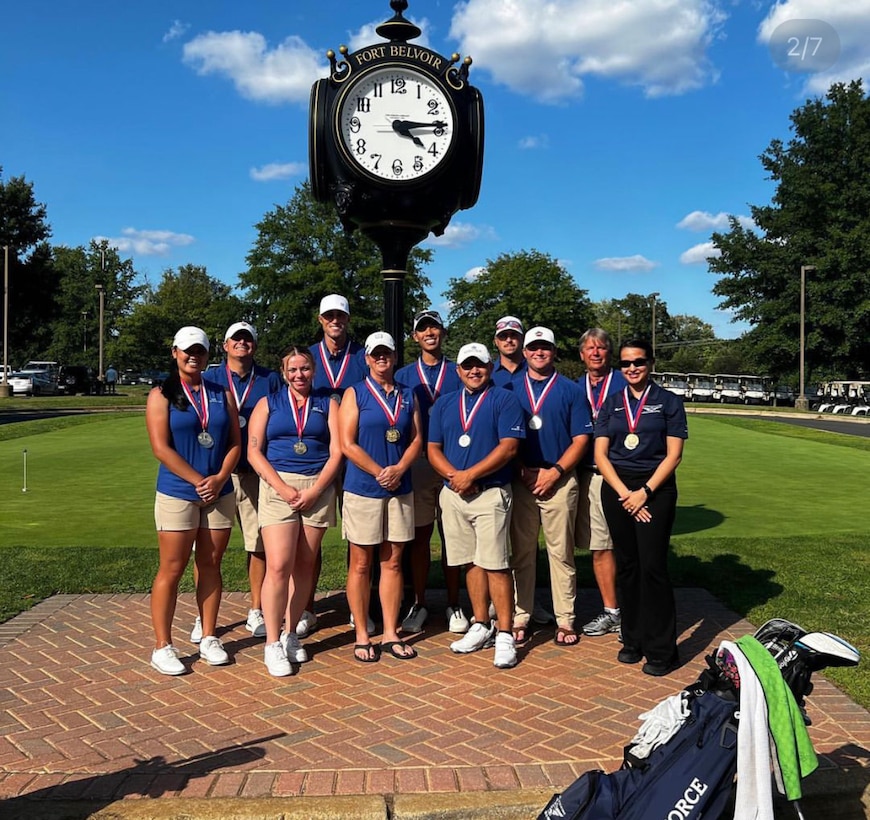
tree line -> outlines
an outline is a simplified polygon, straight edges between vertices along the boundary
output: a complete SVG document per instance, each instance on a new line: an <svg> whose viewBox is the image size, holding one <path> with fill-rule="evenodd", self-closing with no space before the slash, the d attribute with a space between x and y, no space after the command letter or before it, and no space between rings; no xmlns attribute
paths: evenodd
<svg viewBox="0 0 870 820"><path fill-rule="evenodd" d="M489 343L496 320L505 313L520 316L529 327L539 323L556 329L563 371L577 371L577 340L589 326L603 327L617 340L655 334L659 370L683 372L756 372L797 383L800 267L810 268L806 283L806 355L808 379L870 378L870 106L860 81L833 85L824 99L809 100L790 115L792 137L787 144L775 138L760 157L762 167L778 187L770 203L750 207L754 225L747 227L732 217L729 231L712 234L717 254L707 261L717 279L711 289L750 330L736 341L717 340L711 325L690 314L671 315L664 300L638 293L594 302L553 256L536 249L500 254L473 276L452 278L444 295L449 308L448 354L469 338ZM13 367L35 357L96 366L99 339L98 286L104 288L104 363L135 370L164 369L172 336L179 325L198 324L217 341L229 324L244 318L259 328L261 360L275 358L286 343L311 341L317 334L316 309L322 295L333 291L347 295L353 307L353 330L359 339L382 326L383 300L380 253L374 244L359 233L347 234L331 205L315 202L307 182L298 186L289 201L264 215L235 287L213 278L203 266L189 264L165 269L158 283L145 282L132 265L105 241L74 247L52 245L46 206L38 202L31 183L22 176L4 179L0 168L0 246L10 247L8 358ZM426 270L434 251L413 249L405 284L406 328L415 312L428 307Z"/></svg>

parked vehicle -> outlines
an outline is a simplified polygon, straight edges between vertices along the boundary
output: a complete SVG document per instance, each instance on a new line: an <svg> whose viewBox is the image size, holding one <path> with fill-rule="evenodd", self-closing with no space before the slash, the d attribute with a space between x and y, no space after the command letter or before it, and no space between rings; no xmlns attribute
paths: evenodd
<svg viewBox="0 0 870 820"><path fill-rule="evenodd" d="M140 372L129 369L122 372L119 376L119 384L124 385L135 385L140 383Z"/></svg>
<svg viewBox="0 0 870 820"><path fill-rule="evenodd" d="M764 384L764 380L763 376L747 375L740 376L740 385L743 403L747 405L754 404L760 405L768 402L768 394Z"/></svg>
<svg viewBox="0 0 870 820"><path fill-rule="evenodd" d="M12 391L13 395L37 396L44 395L53 395L57 393L57 384L46 370L23 370L12 374L8 382Z"/></svg>
<svg viewBox="0 0 870 820"><path fill-rule="evenodd" d="M795 402L795 393L794 388L788 385L784 385L778 384L770 392L770 397L771 403L777 406L794 406Z"/></svg>
<svg viewBox="0 0 870 820"><path fill-rule="evenodd" d="M689 399L689 388L688 383L684 374L674 373L660 373L658 379L654 376L663 388L676 395L685 401Z"/></svg>
<svg viewBox="0 0 870 820"><path fill-rule="evenodd" d="M93 370L85 366L69 365L62 365L58 372L58 392L68 395L74 395L78 393L88 395L98 392L99 385L97 377Z"/></svg>
<svg viewBox="0 0 870 820"><path fill-rule="evenodd" d="M24 365L20 372L29 371L47 371L50 379L56 382L59 368L59 363L56 361L32 360Z"/></svg>
<svg viewBox="0 0 870 820"><path fill-rule="evenodd" d="M689 373L686 378L688 383L689 391L689 399L694 402L712 402L715 388L713 376L708 374L694 373Z"/></svg>
<svg viewBox="0 0 870 820"><path fill-rule="evenodd" d="M743 397L741 388L739 375L725 374L718 374L714 376L715 387L713 397L713 401L721 403L743 403Z"/></svg>

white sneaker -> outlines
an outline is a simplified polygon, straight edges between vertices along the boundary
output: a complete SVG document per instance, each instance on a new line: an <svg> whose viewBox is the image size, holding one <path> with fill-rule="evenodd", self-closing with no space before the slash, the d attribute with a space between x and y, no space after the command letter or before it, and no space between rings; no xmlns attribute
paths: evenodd
<svg viewBox="0 0 870 820"><path fill-rule="evenodd" d="M200 616L197 616L190 634L190 641L195 644L199 644L202 638L202 625Z"/></svg>
<svg viewBox="0 0 870 820"><path fill-rule="evenodd" d="M366 627L368 636L374 635L376 631L376 626L373 620L370 616L367 616L367 625ZM350 625L355 628L354 618L352 613L350 616Z"/></svg>
<svg viewBox="0 0 870 820"><path fill-rule="evenodd" d="M456 607L448 606L446 610L446 617L448 624L449 632L462 634L468 631L470 624L461 607Z"/></svg>
<svg viewBox="0 0 870 820"><path fill-rule="evenodd" d="M492 646L494 636L496 631L494 626L481 623L474 623L462 638L450 644L450 648L452 652L463 654L474 652L487 647Z"/></svg>
<svg viewBox="0 0 870 820"><path fill-rule="evenodd" d="M306 637L314 631L317 627L318 620L316 615L312 611L304 610L297 624L296 631L297 636L301 638Z"/></svg>
<svg viewBox="0 0 870 820"><path fill-rule="evenodd" d="M270 675L277 677L288 676L292 674L292 668L288 659L283 645L281 641L277 641L266 645L264 651L264 662Z"/></svg>
<svg viewBox="0 0 870 820"><path fill-rule="evenodd" d="M245 628L252 633L253 637L261 638L266 636L266 628L263 614L261 609L249 609Z"/></svg>
<svg viewBox="0 0 870 820"><path fill-rule="evenodd" d="M515 640L512 633L499 631L495 638L495 643L494 666L498 668L511 668L517 665L517 657L515 645Z"/></svg>
<svg viewBox="0 0 870 820"><path fill-rule="evenodd" d="M229 657L224 649L220 640L215 636L206 636L202 638L199 647L199 652L200 658L206 661L206 663L213 666L229 664Z"/></svg>
<svg viewBox="0 0 870 820"><path fill-rule="evenodd" d="M179 659L179 651L171 644L155 650L152 652L151 661L151 666L164 675L180 675L186 673L186 668Z"/></svg>
<svg viewBox="0 0 870 820"><path fill-rule="evenodd" d="M308 662L309 658L307 651L301 644L298 635L294 632L289 633L282 631L280 639L285 651L285 655L290 663L304 663Z"/></svg>
<svg viewBox="0 0 870 820"><path fill-rule="evenodd" d="M404 632L413 633L418 633L422 631L428 616L428 611L426 607L414 604L401 624L401 628Z"/></svg>

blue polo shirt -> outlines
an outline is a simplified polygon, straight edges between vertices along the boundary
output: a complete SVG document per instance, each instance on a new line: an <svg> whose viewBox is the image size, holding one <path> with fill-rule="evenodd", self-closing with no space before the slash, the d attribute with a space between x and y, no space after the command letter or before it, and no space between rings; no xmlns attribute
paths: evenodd
<svg viewBox="0 0 870 820"><path fill-rule="evenodd" d="M214 446L210 448L203 447L197 440L203 426L196 411L189 403L183 411L170 403L169 412L170 444L183 459L203 476L214 475L220 471L227 451L230 423L224 386L203 379L200 392L208 401L208 423L207 430L214 440ZM178 476L161 463L159 468L156 488L158 492L176 498L194 502L201 502L194 485ZM220 491L221 497L233 491L233 482L228 480Z"/></svg>
<svg viewBox="0 0 870 820"><path fill-rule="evenodd" d="M421 417L421 423L425 454L425 447L428 442L429 418L431 409L435 400L442 396L460 389L462 384L457 372L455 363L443 357L438 365L424 365L422 357L418 357L417 361L401 368L395 373L395 380L412 388L419 404ZM444 366L444 374L443 379L434 401L430 392L435 390L441 370L442 362ZM430 390L421 382L420 370L422 371Z"/></svg>
<svg viewBox="0 0 870 820"><path fill-rule="evenodd" d="M330 437L328 418L331 409L338 411L328 396L311 396L309 403L309 413L300 439L287 388L267 397L269 413L265 436L265 455L270 464L278 471L296 473L308 476L317 476L325 465L329 457ZM301 440L308 448L304 454L295 453L294 446Z"/></svg>
<svg viewBox="0 0 870 820"><path fill-rule="evenodd" d="M612 394L605 401L596 420L594 432L595 438L608 437L610 441L608 456L615 469L619 471L640 473L654 471L667 454L666 437L688 438L687 421L682 399L651 381L651 388L637 424L635 432L640 442L633 451L625 447L625 438L630 431L626 417L623 391ZM629 392L629 407L633 416L639 403Z"/></svg>
<svg viewBox="0 0 870 820"><path fill-rule="evenodd" d="M526 437L520 448L520 459L526 467L549 467L555 464L572 443L573 438L579 435L592 435L593 427L588 405L575 382L554 372L551 379L539 380L527 378L527 373L514 377L510 383L510 388L516 396L523 410L526 424ZM533 414L531 402L525 384L530 383L533 397L537 402L552 379L552 384L537 414L543 420L540 429L532 429L527 425Z"/></svg>
<svg viewBox="0 0 870 820"><path fill-rule="evenodd" d="M460 402L464 403L467 414L471 412L480 393L471 394L464 388L441 397L433 406L430 418L429 441L441 445L443 454L456 469L465 470L482 460L494 450L502 439L511 438L524 439L526 435L523 411L516 397L511 391L492 385L477 409L467 432L471 440L469 447L460 447L459 440L464 432L460 415ZM513 465L509 463L500 469L478 480L481 489L508 484L513 478Z"/></svg>
<svg viewBox="0 0 870 820"><path fill-rule="evenodd" d="M621 370L611 368L609 384L607 376L596 385L592 387L592 399L596 406L601 407L604 399L608 396L621 391L627 384ZM588 375L583 375L578 380L578 384L594 425L595 419L595 408L590 404L587 391ZM585 450L579 466L591 469L594 465L594 446L590 446ZM608 395L600 396L606 385Z"/></svg>
<svg viewBox="0 0 870 820"><path fill-rule="evenodd" d="M245 378L229 370L234 390L229 387L228 370L225 362L221 367L214 368L209 372L210 379L241 400L250 385L250 390L244 398L243 404L239 409L242 452L234 472L247 472L251 470L247 457L248 432L247 425L254 408L260 399L281 389L282 383L280 375L273 370L255 364Z"/></svg>
<svg viewBox="0 0 870 820"><path fill-rule="evenodd" d="M350 386L348 389L354 391L359 412L357 442L374 461L383 467L397 465L410 443L413 419L414 393L408 386L397 383L389 397L375 381L370 379ZM362 496L373 498L383 498L411 493L411 473L408 469L402 477L399 487L391 492L378 484L374 476L356 466L351 460L347 459L343 490ZM401 437L394 443L386 441L386 432L391 425L383 409L367 387L370 383L392 411L396 407L397 393L402 405L396 425Z"/></svg>
<svg viewBox="0 0 870 820"><path fill-rule="evenodd" d="M364 380L369 372L365 359L365 349L354 340L349 340L337 354L332 354L323 340L310 347L315 364L315 368L311 391L327 395L337 394L339 398L348 387ZM347 365L343 372L341 371L347 358ZM325 367L333 377L331 381ZM333 380L338 380L334 387Z"/></svg>
<svg viewBox="0 0 870 820"><path fill-rule="evenodd" d="M512 372L502 365L498 358L494 365L491 377L493 383L497 386L506 387L515 375L520 375L526 372L527 366L527 362L523 359L516 370Z"/></svg>

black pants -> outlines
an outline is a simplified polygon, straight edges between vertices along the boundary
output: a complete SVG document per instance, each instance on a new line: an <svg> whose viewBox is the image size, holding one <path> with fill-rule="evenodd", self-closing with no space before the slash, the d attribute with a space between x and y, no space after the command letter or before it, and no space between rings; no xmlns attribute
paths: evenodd
<svg viewBox="0 0 870 820"><path fill-rule="evenodd" d="M653 519L648 523L638 522L624 510L615 491L606 482L602 488L602 504L613 542L617 571L617 587L622 620L622 636L625 647L639 651L652 663L667 663L676 660L676 614L673 588L667 571L667 558L677 499L676 481L673 477L659 488L648 504ZM652 473L636 474L620 473L620 477L631 490L641 488Z"/></svg>

